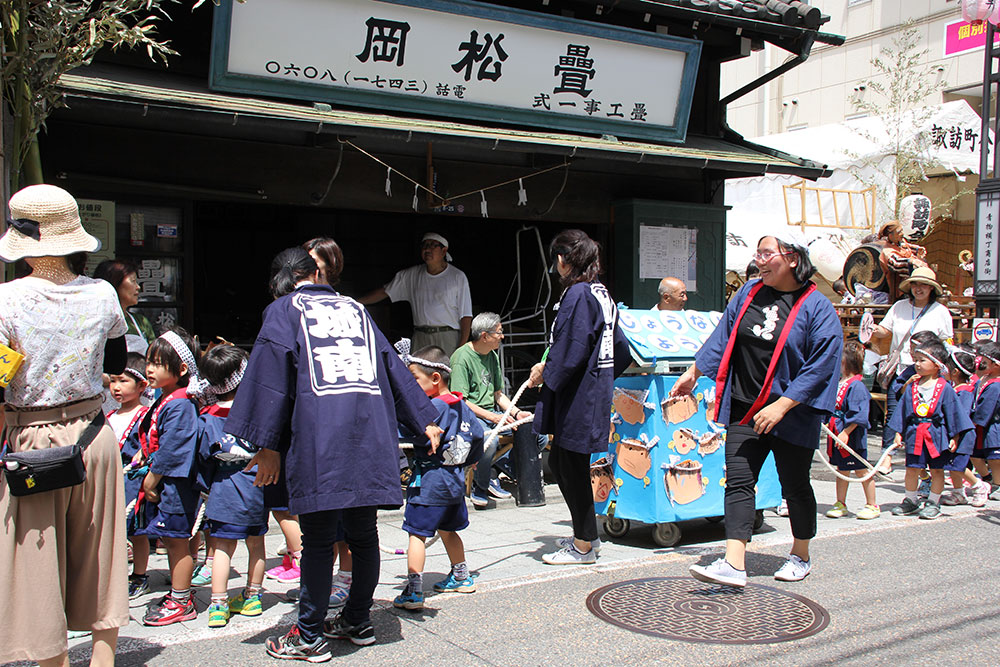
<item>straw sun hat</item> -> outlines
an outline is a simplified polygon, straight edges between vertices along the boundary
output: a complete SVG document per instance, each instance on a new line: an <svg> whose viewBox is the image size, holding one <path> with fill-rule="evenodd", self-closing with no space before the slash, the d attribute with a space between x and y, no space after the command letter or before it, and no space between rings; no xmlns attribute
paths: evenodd
<svg viewBox="0 0 1000 667"><path fill-rule="evenodd" d="M10 214L7 231L0 240L0 260L11 262L27 257L64 256L79 252L93 252L101 248L100 241L86 232L81 225L77 201L67 192L56 186L41 184L26 187L14 194L9 202Z"/></svg>
<svg viewBox="0 0 1000 667"><path fill-rule="evenodd" d="M901 292L908 293L913 283L918 283L930 285L936 291L936 297L943 296L943 289L940 284L936 281L936 274L932 269L925 267L918 267L912 271L911 275L900 283L899 288Z"/></svg>

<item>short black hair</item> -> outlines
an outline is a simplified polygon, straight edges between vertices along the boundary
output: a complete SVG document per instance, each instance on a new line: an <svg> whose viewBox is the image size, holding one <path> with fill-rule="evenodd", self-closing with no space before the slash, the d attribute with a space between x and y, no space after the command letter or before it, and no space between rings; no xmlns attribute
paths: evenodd
<svg viewBox="0 0 1000 667"><path fill-rule="evenodd" d="M950 369L958 371L966 380L975 370L975 360L976 352L974 348L967 343L961 343L952 349L948 363Z"/></svg>
<svg viewBox="0 0 1000 667"><path fill-rule="evenodd" d="M842 356L843 363L847 371L852 374L861 374L863 371L863 365L865 350L864 346L858 340L850 340L844 346Z"/></svg>
<svg viewBox="0 0 1000 667"><path fill-rule="evenodd" d="M234 373L238 371L243 361L248 358L247 353L239 347L224 344L214 346L203 355L199 365L201 374L211 385L222 386ZM218 395L221 400L228 400L235 395L236 387L228 393Z"/></svg>
<svg viewBox="0 0 1000 667"><path fill-rule="evenodd" d="M178 386L187 387L192 373L197 372L197 368L189 369L187 374L181 375L180 367L183 362L174 347L161 337L155 339L148 348L146 359L150 362L163 365L170 373L178 378ZM181 327L174 327L169 330L178 335L191 352L197 364L200 355L200 351L197 344L187 331Z"/></svg>
<svg viewBox="0 0 1000 667"><path fill-rule="evenodd" d="M411 353L411 357L437 364L442 364L450 368L451 364L450 359L443 349L437 346L426 346L415 352ZM417 366L424 373L430 377L434 372L439 374L445 387L449 387L451 372L441 368L436 368L422 364L418 361L411 359L410 363Z"/></svg>
<svg viewBox="0 0 1000 667"><path fill-rule="evenodd" d="M138 264L133 260L125 258L117 258L101 261L94 270L93 278L98 279L102 279L110 283L117 289L128 275L133 274L137 274L139 269Z"/></svg>
<svg viewBox="0 0 1000 667"><path fill-rule="evenodd" d="M797 282L804 283L810 279L817 271L810 259L808 254L808 250L799 246L787 243L776 237L774 237L781 251L793 253L797 259L797 263L792 272Z"/></svg>
<svg viewBox="0 0 1000 667"><path fill-rule="evenodd" d="M942 343L941 339L934 333L930 331L921 331L913 334L911 338L912 343L918 346L935 343Z"/></svg>
<svg viewBox="0 0 1000 667"><path fill-rule="evenodd" d="M144 378L146 373L146 357L141 354L134 352L128 352L126 358L126 368L134 370Z"/></svg>
<svg viewBox="0 0 1000 667"><path fill-rule="evenodd" d="M940 340L923 344L913 350L912 355L920 354L932 359L946 364L950 356L944 344Z"/></svg>

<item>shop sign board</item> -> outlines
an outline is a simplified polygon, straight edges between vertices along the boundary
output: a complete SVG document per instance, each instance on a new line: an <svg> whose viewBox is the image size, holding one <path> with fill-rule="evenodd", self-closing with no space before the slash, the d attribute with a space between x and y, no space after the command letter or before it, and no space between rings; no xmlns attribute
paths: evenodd
<svg viewBox="0 0 1000 667"><path fill-rule="evenodd" d="M684 142L701 50L701 41L557 16L457 0L292 0L240 3L224 0L216 10L210 83L214 90L294 98L308 101L518 125L673 142Z"/></svg>
<svg viewBox="0 0 1000 667"><path fill-rule="evenodd" d="M987 39L987 26L985 22L974 25L963 19L946 24L944 28L944 57L984 47ZM994 42L1000 41L1000 32L994 32Z"/></svg>
<svg viewBox="0 0 1000 667"><path fill-rule="evenodd" d="M977 208L975 258L975 293L977 297L983 296L997 297L1000 280L998 273L998 256L1000 235L997 230L1000 225L1000 191L982 191L977 193Z"/></svg>

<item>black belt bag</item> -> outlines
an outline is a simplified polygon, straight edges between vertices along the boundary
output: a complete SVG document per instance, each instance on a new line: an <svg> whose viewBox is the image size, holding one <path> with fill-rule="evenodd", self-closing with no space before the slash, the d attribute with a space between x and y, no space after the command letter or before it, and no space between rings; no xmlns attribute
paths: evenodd
<svg viewBox="0 0 1000 667"><path fill-rule="evenodd" d="M83 460L83 452L93 441L105 423L105 416L100 412L86 428L77 443L73 445L5 454L2 458L3 472L11 495L21 497L51 491L76 485L86 481L86 471Z"/></svg>

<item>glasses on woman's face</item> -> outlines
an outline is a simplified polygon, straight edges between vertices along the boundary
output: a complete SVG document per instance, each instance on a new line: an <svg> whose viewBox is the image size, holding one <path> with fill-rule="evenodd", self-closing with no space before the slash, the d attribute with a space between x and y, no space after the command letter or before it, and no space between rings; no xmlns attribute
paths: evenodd
<svg viewBox="0 0 1000 667"><path fill-rule="evenodd" d="M444 246L438 242L432 241L426 241L421 244L421 249L433 249L444 248Z"/></svg>
<svg viewBox="0 0 1000 667"><path fill-rule="evenodd" d="M789 255L794 253L789 252L765 250L756 252L753 256L753 259L757 262L761 264L768 262L773 258L780 255Z"/></svg>

